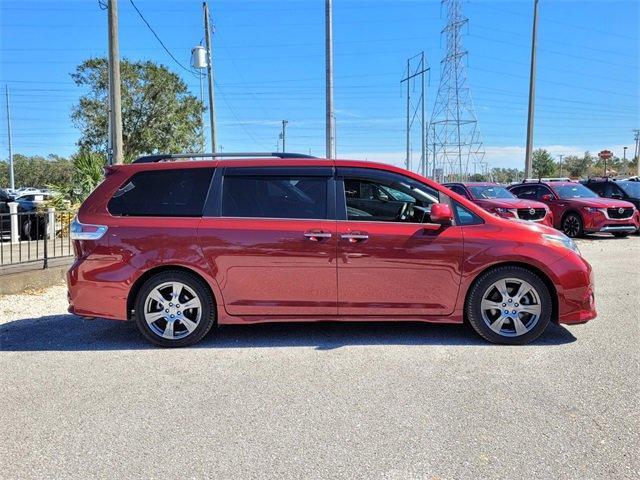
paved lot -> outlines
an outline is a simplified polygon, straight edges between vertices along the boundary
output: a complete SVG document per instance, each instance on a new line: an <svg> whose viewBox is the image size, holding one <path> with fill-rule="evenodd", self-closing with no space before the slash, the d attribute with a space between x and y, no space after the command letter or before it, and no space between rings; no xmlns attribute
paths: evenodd
<svg viewBox="0 0 640 480"><path fill-rule="evenodd" d="M639 346L640 238L580 240L580 248L595 268L599 319L582 326L550 328L536 344L520 348L487 345L464 327L414 324L282 325L225 328L194 349L164 350L149 347L130 325L105 321L86 322L66 314L65 287L54 287L34 295L0 297L1 339L0 478L377 478L400 479L463 478L540 478L619 479L640 477L640 361Z"/></svg>

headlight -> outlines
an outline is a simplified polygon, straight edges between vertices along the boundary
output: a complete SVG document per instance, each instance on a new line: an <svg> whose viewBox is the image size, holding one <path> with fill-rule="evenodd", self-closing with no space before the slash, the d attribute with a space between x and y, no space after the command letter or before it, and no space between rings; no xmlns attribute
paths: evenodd
<svg viewBox="0 0 640 480"><path fill-rule="evenodd" d="M585 206L583 208L586 212L593 213L597 212L599 210L597 208Z"/></svg>
<svg viewBox="0 0 640 480"><path fill-rule="evenodd" d="M561 234L542 234L543 238L553 243L559 244L575 252L580 255L581 254L575 242L570 238L565 235Z"/></svg>

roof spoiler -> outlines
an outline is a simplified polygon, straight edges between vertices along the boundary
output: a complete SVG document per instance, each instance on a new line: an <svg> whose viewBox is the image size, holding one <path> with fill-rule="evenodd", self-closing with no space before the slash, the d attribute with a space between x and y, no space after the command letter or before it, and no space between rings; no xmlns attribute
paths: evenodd
<svg viewBox="0 0 640 480"><path fill-rule="evenodd" d="M174 160L179 159L218 158L250 158L271 157L284 159L317 158L313 156L304 154L283 152L242 152L230 153L192 153L170 154L160 154L144 156L140 157L131 163L154 163Z"/></svg>

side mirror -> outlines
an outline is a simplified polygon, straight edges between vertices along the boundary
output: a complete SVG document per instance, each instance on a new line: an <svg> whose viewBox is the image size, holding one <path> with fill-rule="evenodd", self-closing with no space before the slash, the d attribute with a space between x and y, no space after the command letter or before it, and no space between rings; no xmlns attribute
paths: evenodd
<svg viewBox="0 0 640 480"><path fill-rule="evenodd" d="M453 221L454 216L450 206L447 204L440 203L436 203L431 206L430 213L431 222L442 225L450 225Z"/></svg>
<svg viewBox="0 0 640 480"><path fill-rule="evenodd" d="M552 194L543 194L541 198L542 201L552 201L554 198Z"/></svg>

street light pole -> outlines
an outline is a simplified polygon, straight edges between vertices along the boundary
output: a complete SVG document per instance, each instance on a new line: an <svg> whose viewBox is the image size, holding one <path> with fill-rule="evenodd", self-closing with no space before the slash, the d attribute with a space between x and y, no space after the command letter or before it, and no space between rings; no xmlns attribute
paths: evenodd
<svg viewBox="0 0 640 480"><path fill-rule="evenodd" d="M9 96L8 87L9 86L5 85L6 103L7 121L8 139L9 161L9 169L10 183L10 187L12 191L15 189L14 174L14 165L12 149L12 137L10 115L10 111Z"/></svg>
<svg viewBox="0 0 640 480"><path fill-rule="evenodd" d="M528 116L526 148L525 167L525 178L531 178L532 174L532 161L533 141L534 119L535 88L536 68L536 50L537 32L538 10L538 0L534 0L534 13L532 35L532 47L531 54L530 77L529 93Z"/></svg>

